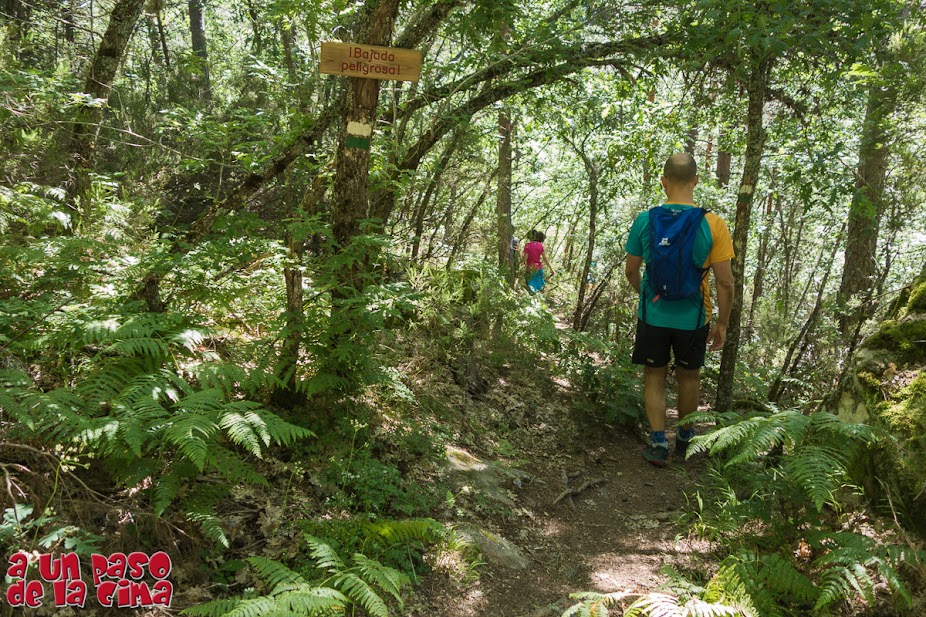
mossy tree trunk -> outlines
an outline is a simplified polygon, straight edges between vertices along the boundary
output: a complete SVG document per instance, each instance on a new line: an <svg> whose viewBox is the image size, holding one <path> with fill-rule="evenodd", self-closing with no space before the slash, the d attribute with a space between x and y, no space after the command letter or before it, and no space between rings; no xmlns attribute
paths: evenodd
<svg viewBox="0 0 926 617"><path fill-rule="evenodd" d="M579 147L573 146L581 158L586 170L589 194L589 216L587 250L579 280L578 296L573 318L573 329L581 332L583 321L583 315L586 308L586 296L588 292L590 268L594 257L599 190L598 184L599 172L598 168L590 156Z"/></svg>
<svg viewBox="0 0 926 617"><path fill-rule="evenodd" d="M371 250L356 241L361 232L360 221L367 216L369 205L369 170L371 162L370 143L373 138L381 80L348 77L335 160L335 172L332 189L331 224L336 253L333 274L338 286L331 292L332 306L326 336L329 353L320 371L335 379L338 385L330 393L336 397L350 393L362 383L364 370L370 360L369 342L371 333L364 305L360 297L365 287L375 276L370 270ZM368 0L363 8L355 42L380 46L390 46L400 0Z"/></svg>
<svg viewBox="0 0 926 617"><path fill-rule="evenodd" d="M197 74L194 81L198 97L205 102L211 99L211 91L209 62L205 26L204 7L203 0L188 0L188 10L191 41L191 47L194 55L197 59Z"/></svg>
<svg viewBox="0 0 926 617"><path fill-rule="evenodd" d="M738 190L735 223L732 237L735 256L732 262L734 281L734 296L726 342L722 353L715 406L718 411L728 411L732 408L735 367L739 349L744 299L744 275L753 197L759 177L766 136L763 118L773 62L773 58L767 57L759 60L752 69L748 80L747 141L743 172Z"/></svg>
<svg viewBox="0 0 926 617"><path fill-rule="evenodd" d="M879 82L872 85L869 91L860 144L856 186L848 215L848 231L845 250L845 266L840 287L840 299L848 306L839 317L840 328L843 333L852 332L857 321L869 314L871 297L877 283L877 246L881 216L884 210L885 181L889 151L890 135L889 118L896 106L896 90Z"/></svg>
<svg viewBox="0 0 926 617"><path fill-rule="evenodd" d="M517 264L512 255L512 249L513 229L511 217L512 157L512 134L514 124L506 111L500 111L498 119L498 169L496 202L498 265L500 273L505 277L510 285L514 285L515 273Z"/></svg>
<svg viewBox="0 0 926 617"><path fill-rule="evenodd" d="M80 225L88 223L91 215L88 199L90 186L89 175L95 146L106 107L106 102L129 40L141 15L145 0L117 0L113 8L106 31L92 60L84 84L83 92L88 96L88 100L78 106L71 130L68 151L71 164L67 190L68 201L72 204L79 204Z"/></svg>

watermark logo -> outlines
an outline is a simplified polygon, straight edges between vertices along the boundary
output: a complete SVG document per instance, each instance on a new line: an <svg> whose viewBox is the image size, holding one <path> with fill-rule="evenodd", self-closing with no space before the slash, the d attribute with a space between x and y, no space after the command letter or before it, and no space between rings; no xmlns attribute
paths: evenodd
<svg viewBox="0 0 926 617"><path fill-rule="evenodd" d="M169 607L173 596L173 585L167 578L172 570L171 558L165 552L159 551L150 555L140 552L90 555L90 570L96 603L104 607L132 608ZM85 607L89 593L88 584L83 580L81 558L74 552L61 555L42 554L37 556L19 552L9 557L6 575L12 582L6 592L6 602L13 607L37 608L52 599L55 607ZM38 562L38 578L28 579L30 562ZM51 587L51 596L46 596L47 586Z"/></svg>

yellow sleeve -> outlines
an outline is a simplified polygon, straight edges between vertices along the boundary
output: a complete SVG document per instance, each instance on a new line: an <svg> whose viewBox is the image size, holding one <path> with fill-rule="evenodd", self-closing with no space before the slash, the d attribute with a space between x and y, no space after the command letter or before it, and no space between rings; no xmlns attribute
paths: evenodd
<svg viewBox="0 0 926 617"><path fill-rule="evenodd" d="M715 263L730 260L735 256L731 237L727 226L724 220L720 217L713 213L707 213L706 217L709 225L712 237L712 247L707 259L705 266Z"/></svg>

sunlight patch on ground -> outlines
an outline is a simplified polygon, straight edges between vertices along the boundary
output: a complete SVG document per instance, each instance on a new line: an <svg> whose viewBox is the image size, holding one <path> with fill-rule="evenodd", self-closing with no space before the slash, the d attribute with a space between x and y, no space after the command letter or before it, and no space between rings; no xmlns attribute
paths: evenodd
<svg viewBox="0 0 926 617"><path fill-rule="evenodd" d="M570 526L559 520L549 519L543 524L541 532L543 536L553 538L562 536L570 533Z"/></svg>
<svg viewBox="0 0 926 617"><path fill-rule="evenodd" d="M616 591L637 592L647 592L655 589L663 581L653 574L666 562L665 556L654 554L632 553L607 553L590 558L591 571L589 577L594 590L604 593L611 593Z"/></svg>

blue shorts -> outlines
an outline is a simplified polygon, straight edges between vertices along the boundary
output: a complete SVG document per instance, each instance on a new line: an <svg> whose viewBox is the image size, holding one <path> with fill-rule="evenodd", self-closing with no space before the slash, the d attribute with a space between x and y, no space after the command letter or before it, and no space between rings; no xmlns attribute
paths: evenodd
<svg viewBox="0 0 926 617"><path fill-rule="evenodd" d="M545 281L543 269L539 269L533 276L528 278L527 284L528 288L531 293L535 293L541 291L545 285Z"/></svg>

